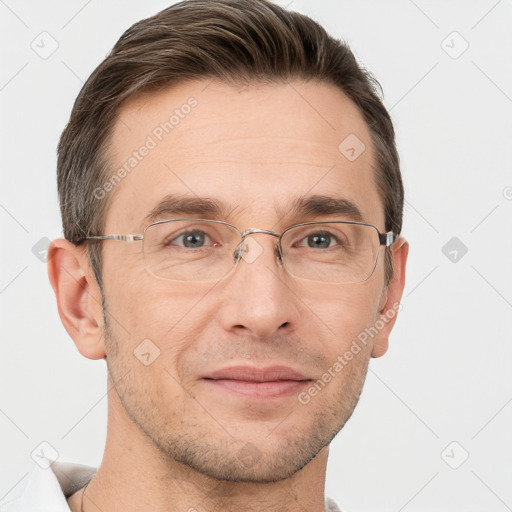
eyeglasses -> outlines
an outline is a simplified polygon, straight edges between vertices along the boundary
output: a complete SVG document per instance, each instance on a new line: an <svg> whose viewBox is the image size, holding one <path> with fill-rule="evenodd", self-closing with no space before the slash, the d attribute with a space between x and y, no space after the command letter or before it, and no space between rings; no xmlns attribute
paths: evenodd
<svg viewBox="0 0 512 512"><path fill-rule="evenodd" d="M203 282L223 279L233 272L242 258L249 264L263 251L260 245L253 240L249 243L248 235L264 233L278 238L276 255L288 273L295 278L323 283L348 284L363 282L370 278L376 268L380 246L390 247L398 238L394 232L381 233L376 226L356 221L306 222L288 227L280 234L272 231L254 228L243 231L233 225L223 221L189 218L157 221L147 226L142 234L89 236L82 240L116 240L128 242L141 240L144 263L148 272L156 277L172 281L189 282Z"/></svg>

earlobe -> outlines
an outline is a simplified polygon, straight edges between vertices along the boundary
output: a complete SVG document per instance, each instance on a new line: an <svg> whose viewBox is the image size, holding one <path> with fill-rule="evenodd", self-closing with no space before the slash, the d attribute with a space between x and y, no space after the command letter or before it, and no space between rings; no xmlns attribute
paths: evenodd
<svg viewBox="0 0 512 512"><path fill-rule="evenodd" d="M75 343L81 354L90 359L100 359L105 357L105 351L103 335L103 314L100 290L90 268L84 248L76 246L64 239L56 239L50 245L48 253L48 276L56 297L59 315L66 330Z"/></svg>
<svg viewBox="0 0 512 512"><path fill-rule="evenodd" d="M383 293L379 306L379 316L376 322L380 328L375 338L372 353L372 357L380 357L385 354L389 346L389 335L396 321L405 284L406 264L409 249L409 245L405 238L400 236L392 247L392 252L394 269L393 276L389 284Z"/></svg>

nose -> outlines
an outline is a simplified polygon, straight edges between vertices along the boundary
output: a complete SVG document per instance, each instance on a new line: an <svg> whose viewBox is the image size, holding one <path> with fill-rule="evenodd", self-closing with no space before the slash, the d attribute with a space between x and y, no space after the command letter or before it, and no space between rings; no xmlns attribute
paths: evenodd
<svg viewBox="0 0 512 512"><path fill-rule="evenodd" d="M297 327L299 316L299 300L294 289L294 284L280 262L276 238L260 232L252 234L245 238L245 250L233 274L227 278L224 284L225 295L220 305L220 318L223 328L238 335L251 335L262 339L293 332Z"/></svg>

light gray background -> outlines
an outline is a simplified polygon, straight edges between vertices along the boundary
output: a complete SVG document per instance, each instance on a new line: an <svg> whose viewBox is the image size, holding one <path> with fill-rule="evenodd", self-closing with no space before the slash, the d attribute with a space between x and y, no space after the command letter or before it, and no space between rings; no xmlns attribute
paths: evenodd
<svg viewBox="0 0 512 512"><path fill-rule="evenodd" d="M512 1L323 1L288 0L280 3L318 19L333 35L348 40L357 57L380 79L396 127L406 189L405 232L411 247L403 306L386 356L371 363L367 383L356 412L331 447L326 490L345 511L474 511L499 512L512 509L512 380L511 363L512 277L511 263L512 178L511 153L512 130ZM98 465L102 457L106 422L106 370L104 361L89 361L80 356L60 322L44 264L36 254L42 239L62 236L55 184L56 145L82 83L129 25L166 7L169 1L38 1L0 0L1 65L0 70L1 146L0 218L2 231L0 294L2 322L0 409L0 502L14 498L21 490L34 463L29 454L44 440L59 452L59 459ZM43 30L58 42L58 49L44 60L30 45L51 50L51 40ZM441 250L455 236L454 246Z"/></svg>

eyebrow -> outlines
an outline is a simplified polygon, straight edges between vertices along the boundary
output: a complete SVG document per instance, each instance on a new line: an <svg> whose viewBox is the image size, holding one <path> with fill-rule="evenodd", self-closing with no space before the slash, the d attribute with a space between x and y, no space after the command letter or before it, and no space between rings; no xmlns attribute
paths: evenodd
<svg viewBox="0 0 512 512"><path fill-rule="evenodd" d="M146 216L144 220L150 223L166 218L171 218L175 215L189 215L220 219L227 218L234 208L222 203L215 199L206 197L192 197L169 194L164 197Z"/></svg>
<svg viewBox="0 0 512 512"><path fill-rule="evenodd" d="M226 220L237 207L223 203L213 198L205 197L192 197L167 194L146 216L143 221L150 224L158 220L169 219L176 215L185 215L196 216L221 220ZM363 221L363 215L355 203L345 198L334 197L322 195L308 196L301 196L294 199L286 210L276 207L276 211L280 218L288 217L306 220L320 216L336 216L355 221Z"/></svg>
<svg viewBox="0 0 512 512"><path fill-rule="evenodd" d="M322 195L307 196L302 196L295 199L288 210L287 215L294 217L303 217L334 216L340 216L346 219L354 221L363 221L363 216L361 211L355 203L345 198L334 197Z"/></svg>

